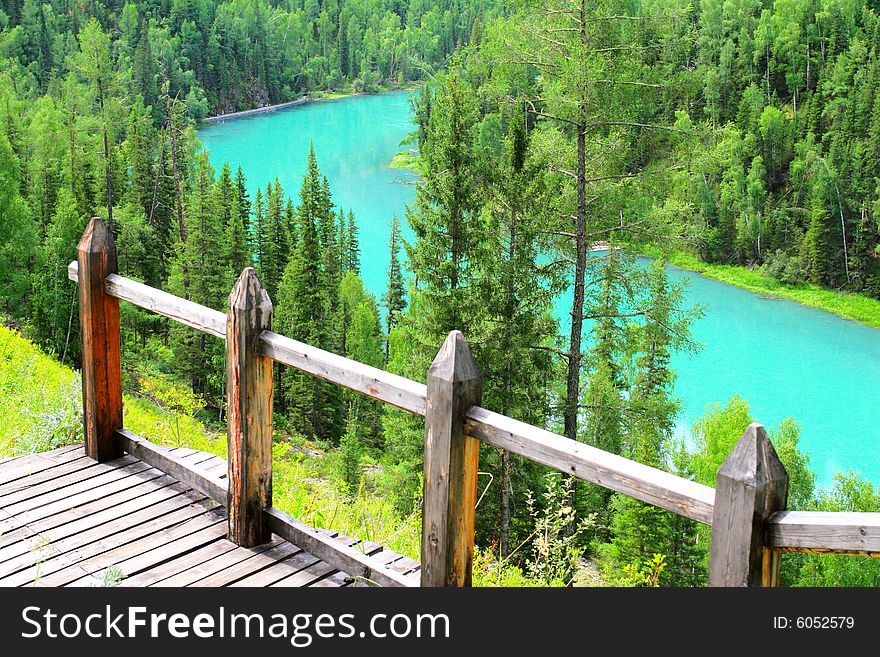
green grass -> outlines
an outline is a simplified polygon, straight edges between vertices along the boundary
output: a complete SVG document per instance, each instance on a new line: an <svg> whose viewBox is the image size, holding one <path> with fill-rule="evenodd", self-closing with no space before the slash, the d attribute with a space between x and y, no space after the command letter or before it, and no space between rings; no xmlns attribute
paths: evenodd
<svg viewBox="0 0 880 657"><path fill-rule="evenodd" d="M44 353L35 345L15 331L0 325L0 458L25 453L49 450L82 441L81 410L81 386L78 374Z"/></svg>
<svg viewBox="0 0 880 657"><path fill-rule="evenodd" d="M649 257L663 257L670 264L699 273L713 279L760 294L770 295L795 301L804 305L826 311L847 319L858 321L880 329L880 301L860 294L831 290L810 284L785 285L771 276L760 271L743 267L705 263L691 254L680 252L662 253L658 250L643 249L642 253Z"/></svg>

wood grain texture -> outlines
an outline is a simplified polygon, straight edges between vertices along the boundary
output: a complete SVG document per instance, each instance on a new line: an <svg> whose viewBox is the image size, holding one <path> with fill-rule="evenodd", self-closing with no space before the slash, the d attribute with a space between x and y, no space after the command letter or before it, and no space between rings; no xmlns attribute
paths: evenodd
<svg viewBox="0 0 880 657"><path fill-rule="evenodd" d="M78 287L82 353L82 380L85 444L86 454L101 463L121 456L122 451L115 439L114 431L122 427L123 417L122 400L119 300L106 293L104 282L107 277L118 272L116 248L112 235L99 218L92 218L77 247L77 259L80 273Z"/></svg>
<svg viewBox="0 0 880 657"><path fill-rule="evenodd" d="M135 305L221 339L225 338L226 316L221 312L118 275L114 272L105 279L105 289L107 294L117 299L125 300ZM68 266L68 279L75 281L79 280L79 267L75 261Z"/></svg>
<svg viewBox="0 0 880 657"><path fill-rule="evenodd" d="M787 498L788 476L763 426L754 422L748 427L718 471L716 482L716 497L711 536L709 572L709 585L731 587L756 586L777 586L779 553L765 546L765 522L773 514L785 509Z"/></svg>
<svg viewBox="0 0 880 657"><path fill-rule="evenodd" d="M198 490L219 503L225 505L227 501L227 481L215 475L211 475L198 469L183 459L175 456L165 447L156 445L126 429L120 429L116 434L123 449L130 454L184 483Z"/></svg>
<svg viewBox="0 0 880 657"><path fill-rule="evenodd" d="M479 442L464 431L465 413L481 399L481 376L461 331L453 331L447 337L427 373L427 405L425 421L424 484L421 560L421 585L434 587L445 586L463 587L471 585L474 542L474 529L479 451Z"/></svg>
<svg viewBox="0 0 880 657"><path fill-rule="evenodd" d="M466 415L465 428L468 434L482 441L571 475L703 523L711 525L715 494L714 489L582 443L576 442L559 435L481 408L472 408Z"/></svg>
<svg viewBox="0 0 880 657"><path fill-rule="evenodd" d="M287 540L330 565L349 574L385 587L410 587L418 585L417 581L403 576L399 573L374 560L360 551L332 538L274 508L264 512L271 531Z"/></svg>
<svg viewBox="0 0 880 657"><path fill-rule="evenodd" d="M270 541L271 533L265 523L262 511L272 505L273 362L258 352L259 338L262 331L271 329L273 308L267 292L260 282L253 268L246 268L240 276L229 298L226 335L228 466L228 497L229 541L244 547L251 547Z"/></svg>
<svg viewBox="0 0 880 657"><path fill-rule="evenodd" d="M425 415L427 389L425 385L343 357L274 333L267 331L261 335L260 353L278 362L375 399L419 415Z"/></svg>
<svg viewBox="0 0 880 657"><path fill-rule="evenodd" d="M832 553L880 557L880 513L783 511L772 516L766 522L766 542L769 547L788 552Z"/></svg>

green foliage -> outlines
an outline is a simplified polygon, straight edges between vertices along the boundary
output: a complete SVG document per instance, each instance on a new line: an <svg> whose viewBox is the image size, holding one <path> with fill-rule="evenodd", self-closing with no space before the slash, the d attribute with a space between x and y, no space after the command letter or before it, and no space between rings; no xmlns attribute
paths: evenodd
<svg viewBox="0 0 880 657"><path fill-rule="evenodd" d="M0 325L0 458L23 453L48 450L82 441L81 392L79 377L73 372L42 352L32 343L13 330Z"/></svg>
<svg viewBox="0 0 880 657"><path fill-rule="evenodd" d="M155 403L164 411L165 417L169 418L173 426L173 435L177 446L181 446L183 439L183 435L181 431L181 421L188 417L191 417L204 408L204 402L200 397L187 388L173 382L160 379L141 377L138 381L141 394Z"/></svg>
<svg viewBox="0 0 880 657"><path fill-rule="evenodd" d="M609 582L617 586L646 587L659 587L662 574L666 567L666 559L665 555L659 554L655 554L651 559L640 562L635 562L624 565L622 572L618 577L609 579Z"/></svg>
<svg viewBox="0 0 880 657"><path fill-rule="evenodd" d="M578 568L584 551L577 540L586 532L593 522L593 517L588 517L578 520L570 501L574 481L555 472L544 476L545 486L541 494L541 504L527 492L526 503L535 528L531 537L531 554L527 562L527 570L531 578L545 586L556 586L567 585Z"/></svg>
<svg viewBox="0 0 880 657"><path fill-rule="evenodd" d="M364 455L362 442L358 434L358 425L357 418L350 413L345 433L341 439L338 456L339 476L342 482L347 488L349 495L354 496L360 487L363 475L362 468Z"/></svg>
<svg viewBox="0 0 880 657"><path fill-rule="evenodd" d="M276 326L278 331L306 343L335 352L342 351L339 311L339 294L338 269L332 269L338 259L321 239L330 240L329 234L320 235L319 229L333 225L335 217L325 179L321 174L312 148L296 212L298 220L298 239L296 249L285 267L276 298ZM307 375L288 369L282 374L283 407L291 416L294 426L304 435L320 440L337 443L342 434L342 395L338 388Z"/></svg>

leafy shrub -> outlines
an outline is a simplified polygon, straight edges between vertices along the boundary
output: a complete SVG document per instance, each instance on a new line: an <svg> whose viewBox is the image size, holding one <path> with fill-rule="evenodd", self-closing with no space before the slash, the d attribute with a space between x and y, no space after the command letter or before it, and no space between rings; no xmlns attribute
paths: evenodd
<svg viewBox="0 0 880 657"><path fill-rule="evenodd" d="M790 256L780 249L765 257L765 263L762 268L763 271L782 283L788 285L793 285L805 282L808 278L808 272L798 256Z"/></svg>

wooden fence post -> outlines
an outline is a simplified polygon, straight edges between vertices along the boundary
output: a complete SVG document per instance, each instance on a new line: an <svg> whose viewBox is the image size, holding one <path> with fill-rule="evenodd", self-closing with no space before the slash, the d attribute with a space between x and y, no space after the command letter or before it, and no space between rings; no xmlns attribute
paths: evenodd
<svg viewBox="0 0 880 657"><path fill-rule="evenodd" d="M461 331L452 331L444 342L427 373L427 409L425 421L424 484L421 558L421 586L471 586L474 541L474 528L479 452L479 441L466 435L463 428L465 411L481 401L481 376Z"/></svg>
<svg viewBox="0 0 880 657"><path fill-rule="evenodd" d="M258 279L255 270L249 267L243 270L229 298L226 339L228 451L228 506L229 540L241 546L250 547L270 541L271 533L262 512L272 506L272 437L273 381L272 360L258 353L259 337L262 331L271 329L273 306L266 291Z"/></svg>
<svg viewBox="0 0 880 657"><path fill-rule="evenodd" d="M85 451L88 456L100 462L121 457L123 451L113 432L123 427L119 300L106 294L105 281L107 276L118 272L116 247L111 233L99 218L92 218L77 246L79 314L81 331L82 361L82 385L85 441Z"/></svg>
<svg viewBox="0 0 880 657"><path fill-rule="evenodd" d="M711 536L709 574L709 586L778 586L778 552L765 546L764 522L770 515L786 509L788 486L788 476L762 424L753 423L748 427L719 470L716 482L716 491Z"/></svg>

